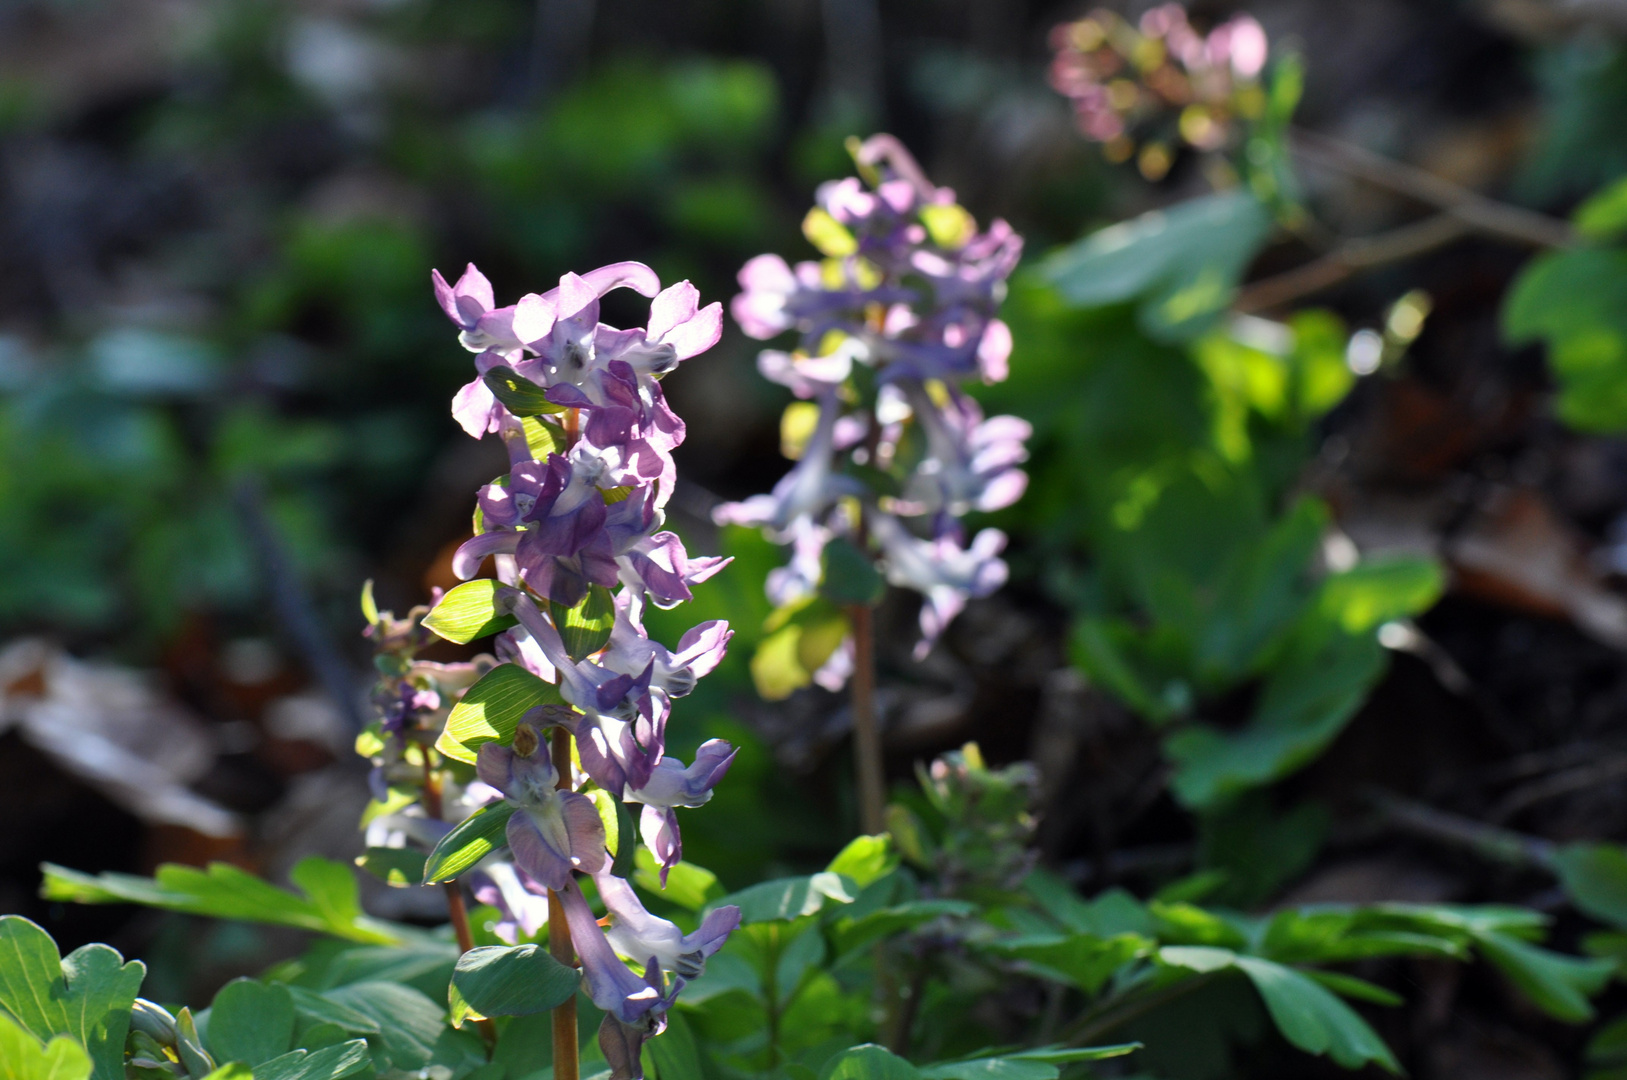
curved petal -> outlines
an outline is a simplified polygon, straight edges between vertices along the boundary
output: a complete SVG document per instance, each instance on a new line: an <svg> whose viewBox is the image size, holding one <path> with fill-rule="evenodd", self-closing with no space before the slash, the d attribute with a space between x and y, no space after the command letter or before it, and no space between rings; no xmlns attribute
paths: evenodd
<svg viewBox="0 0 1627 1080"><path fill-rule="evenodd" d="M516 865L545 887L562 891L571 881L572 864L567 834L560 819L556 806L551 814L523 808L510 817L506 829L506 837Z"/></svg>
<svg viewBox="0 0 1627 1080"><path fill-rule="evenodd" d="M452 563L453 573L461 580L470 580L478 574L480 566L487 556L502 554L513 554L523 534L515 532L490 532L477 535L460 546L454 555Z"/></svg>

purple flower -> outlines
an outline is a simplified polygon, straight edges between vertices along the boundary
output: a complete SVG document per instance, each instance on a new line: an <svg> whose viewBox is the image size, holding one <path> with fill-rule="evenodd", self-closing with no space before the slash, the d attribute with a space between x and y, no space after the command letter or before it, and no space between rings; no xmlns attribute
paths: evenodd
<svg viewBox="0 0 1627 1080"><path fill-rule="evenodd" d="M502 861L482 862L469 878L473 894L478 901L496 908L501 917L493 927L493 932L501 939L512 945L518 941L519 936L534 937L547 922L548 904L545 889L511 863Z"/></svg>
<svg viewBox="0 0 1627 1080"><path fill-rule="evenodd" d="M605 855L604 829L596 807L589 798L568 790L555 790L558 777L540 733L533 725L523 722L517 729L512 749L492 742L480 747L476 769L481 780L500 791L518 808L507 824L507 838L516 866L547 888L558 890L570 882L572 869L595 873L603 866Z"/></svg>
<svg viewBox="0 0 1627 1080"><path fill-rule="evenodd" d="M669 992L659 961L654 953L644 960L646 972L642 978L619 959L573 879L558 892L590 998L606 1015L599 1031L600 1044L612 1069L612 1080L638 1080L643 1076L638 1054L645 1038L660 1034L665 1028L667 1011L684 981L678 978Z"/></svg>
<svg viewBox="0 0 1627 1080"><path fill-rule="evenodd" d="M705 960L721 949L730 935L740 924L740 909L732 904L717 908L708 913L694 933L686 935L673 923L648 913L627 881L602 871L593 879L612 920L604 935L619 954L631 958L653 958L663 969L689 981L704 974Z"/></svg>
<svg viewBox="0 0 1627 1080"><path fill-rule="evenodd" d="M944 511L959 517L970 510L993 511L1017 502L1026 488L1027 476L1016 466L1028 458L1024 442L1033 434L1031 424L1015 416L1000 416L985 420L976 402L957 391L948 391L948 401L940 408L921 382L909 378L898 382L927 440L927 455L906 482L903 495L915 514L933 514Z"/></svg>
<svg viewBox="0 0 1627 1080"><path fill-rule="evenodd" d="M716 524L759 525L777 539L782 541L793 534L792 526L800 518L815 518L842 496L865 494L864 485L833 471L834 429L841 405L833 391L821 396L818 421L796 466L777 483L770 494L753 496L741 502L724 504L715 508L712 515Z"/></svg>
<svg viewBox="0 0 1627 1080"><path fill-rule="evenodd" d="M923 636L915 651L917 658L924 657L947 624L963 609L968 598L985 597L1004 584L1009 570L998 556L1007 539L998 529L985 529L978 533L969 548L963 548L951 534L928 540L912 536L895 516L877 512L871 520L872 533L882 543L886 577L890 583L922 593L925 597L919 620Z"/></svg>
<svg viewBox="0 0 1627 1080"><path fill-rule="evenodd" d="M729 743L723 740L713 739L703 743L697 751L694 764L686 768L677 758L663 757L643 784L626 786L622 792L624 801L643 804L640 826L641 836L661 867L661 882L664 889L670 868L682 859L682 847L676 809L702 806L711 799L714 787L726 774L737 752Z"/></svg>

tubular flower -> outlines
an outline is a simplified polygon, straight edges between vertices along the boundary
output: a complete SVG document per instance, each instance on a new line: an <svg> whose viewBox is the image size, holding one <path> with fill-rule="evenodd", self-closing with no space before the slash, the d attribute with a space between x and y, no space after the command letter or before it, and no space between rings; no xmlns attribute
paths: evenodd
<svg viewBox="0 0 1627 1080"><path fill-rule="evenodd" d="M453 399L453 416L472 437L497 434L507 451L508 470L478 491L473 533L453 557L453 572L466 582L492 564L497 582L459 593L458 604L485 603L487 629L502 623L491 656L476 661L481 675L504 663L554 685L553 701L525 711L510 738L481 744L474 755L478 778L462 797L503 798L514 808L506 824L506 849L483 858L469 877L476 897L500 913L491 930L507 942L535 936L547 918L549 891L560 899L590 996L607 1014L599 1038L615 1080L638 1079L641 1042L663 1031L668 1006L740 922L736 908L715 911L690 936L645 911L627 883L612 876L599 805L577 789L591 780L612 797L643 808L645 837L665 875L682 854L675 810L704 804L733 761L734 749L718 739L705 743L690 766L663 755L671 702L685 696L722 660L732 632L720 619L692 626L673 649L650 639L642 620L649 604L669 608L692 598L692 588L725 567L728 559L690 555L677 535L662 528L676 475L672 452L684 439L685 425L667 405L660 380L717 342L723 313L684 281L664 289L651 269L630 261L561 277L557 287L498 308L491 285L472 265L454 286L434 274L435 298L474 357L475 377ZM385 718L437 715L441 722L473 676L425 669L417 680L399 680L380 690ZM600 300L619 287L652 299L647 325L623 330L600 323ZM398 835L431 847L452 825L407 813L391 826ZM611 911L608 933L600 928L575 880L578 873L593 874ZM459 640L468 608L459 607L442 622L420 616L407 633L441 632ZM556 763L542 735L548 727L569 732L580 768ZM449 754L452 728L417 736Z"/></svg>
<svg viewBox="0 0 1627 1080"><path fill-rule="evenodd" d="M1003 220L982 231L948 188L935 186L895 138L879 135L852 147L859 175L821 185L803 231L826 258L792 265L776 255L760 255L743 266L731 310L744 332L761 340L795 332L795 348L760 352L758 371L805 401L788 409L783 431L797 434L798 461L769 492L714 508L716 523L760 527L769 538L792 547L789 564L770 573L766 588L786 633L801 633L796 614L826 589L828 545L838 537L859 548L891 584L923 593L921 656L970 597L986 595L1005 578L1001 534L987 531L962 550L956 517L1001 509L1019 500L1026 487L1028 422L1013 416L987 417L960 385L972 379L994 384L1007 377L1012 334L997 315L1023 242ZM852 648L827 632L816 655L806 636L771 657L794 652L799 669L786 677L840 689L853 663ZM777 678L759 686L774 693L789 692Z"/></svg>
<svg viewBox="0 0 1627 1080"><path fill-rule="evenodd" d="M535 727L523 722L515 734L513 748L490 742L479 749L477 771L481 780L504 794L518 809L507 821L507 841L518 867L540 884L555 890L565 888L574 869L594 874L604 865L604 826L592 801L577 792L556 789L558 774L548 756L547 749Z"/></svg>

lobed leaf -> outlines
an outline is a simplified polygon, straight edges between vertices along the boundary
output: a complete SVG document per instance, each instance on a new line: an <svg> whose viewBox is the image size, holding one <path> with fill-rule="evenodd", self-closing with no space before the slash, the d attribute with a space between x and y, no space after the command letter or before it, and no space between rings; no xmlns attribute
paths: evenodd
<svg viewBox="0 0 1627 1080"><path fill-rule="evenodd" d="M21 915L0 916L0 1006L42 1043L54 1043L57 1036L66 1036L83 1046L96 1080L124 1080L123 1051L132 1007L147 969L140 961L125 962L119 953L104 944L85 945L63 959L48 932ZM64 1068L77 1065L78 1058L66 1050L49 1050L49 1060Z"/></svg>
<svg viewBox="0 0 1627 1080"><path fill-rule="evenodd" d="M218 1062L240 1062L254 1068L271 1061L289 1050L293 1037L296 1012L293 999L287 987L280 984L265 984L249 978L239 978L228 983L217 992L210 1008L205 1042L208 1050Z"/></svg>

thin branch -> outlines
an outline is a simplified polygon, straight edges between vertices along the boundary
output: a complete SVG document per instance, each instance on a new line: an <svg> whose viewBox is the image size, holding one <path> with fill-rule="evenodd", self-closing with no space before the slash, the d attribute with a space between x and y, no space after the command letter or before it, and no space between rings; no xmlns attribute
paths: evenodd
<svg viewBox="0 0 1627 1080"><path fill-rule="evenodd" d="M851 680L851 693L860 813L861 831L869 836L886 832L886 793L881 742L875 706L875 674L873 609L867 605L853 605L849 609L854 649L854 668Z"/></svg>
<svg viewBox="0 0 1627 1080"><path fill-rule="evenodd" d="M1473 231L1470 225L1454 214L1444 213L1379 235L1349 240L1327 254L1293 270L1252 283L1241 290L1233 308L1244 313L1254 313L1275 308L1338 283L1362 270L1410 258L1444 246L1459 239Z"/></svg>
<svg viewBox="0 0 1627 1080"><path fill-rule="evenodd" d="M1627 755L1617 755L1555 773L1516 788L1501 800L1492 810L1491 817L1496 822L1505 822L1528 807L1547 800L1607 783L1627 777Z"/></svg>
<svg viewBox="0 0 1627 1080"><path fill-rule="evenodd" d="M1551 869L1556 846L1550 841L1490 825L1461 815L1454 814L1384 791L1375 791L1369 794L1371 802L1389 824L1427 840L1473 853L1489 860L1513 867Z"/></svg>
<svg viewBox="0 0 1627 1080"><path fill-rule="evenodd" d="M553 1074L556 1080L578 1080L580 1073L579 1050L579 1029L575 995L552 1010L551 1025L554 1069ZM548 894L549 911L548 936L550 953L556 961L568 967L575 967L576 959L561 901L556 891L549 889ZM570 733L562 728L556 728L552 735L550 750L552 763L557 773L556 789L568 790L572 782L572 750Z"/></svg>
<svg viewBox="0 0 1627 1080"><path fill-rule="evenodd" d="M1295 129L1292 134L1293 153L1307 164L1352 176L1402 195L1442 209L1475 230L1536 247L1565 247L1575 245L1576 237L1568 223L1543 214L1494 200L1419 168L1385 157L1359 146L1321 134Z"/></svg>
<svg viewBox="0 0 1627 1080"><path fill-rule="evenodd" d="M238 484L233 493L238 516L260 564L273 609L285 633L303 657L308 667L353 731L358 732L366 725L357 698L355 677L328 636L305 584L301 579L266 508L264 493L258 481L249 477Z"/></svg>

